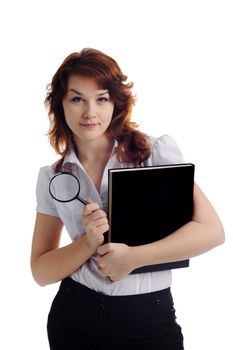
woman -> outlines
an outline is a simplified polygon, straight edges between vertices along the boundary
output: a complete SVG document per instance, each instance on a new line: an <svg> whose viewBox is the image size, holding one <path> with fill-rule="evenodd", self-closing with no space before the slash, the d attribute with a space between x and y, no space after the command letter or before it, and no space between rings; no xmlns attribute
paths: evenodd
<svg viewBox="0 0 233 350"><path fill-rule="evenodd" d="M68 56L59 68L53 78L46 99L51 123L49 133L51 145L61 155L61 159L54 165L41 168L37 184L37 214L32 245L31 262L32 273L38 284L42 286L61 281L59 290L52 304L48 319L48 336L51 349L120 349L183 349L183 338L180 326L177 324L170 287L171 283L171 270L151 273L130 274L134 269L143 266L190 258L210 250L224 241L224 233L222 225L215 211L199 187L195 183L194 190L194 211L192 220L166 238L147 245L132 247L122 244L104 244L104 234L109 228L107 216L107 173L109 168L166 164L184 162L181 152L173 139L167 135L157 138L149 137L137 130L137 125L130 121L132 108L135 101L131 90L133 85L126 82L127 77L123 75L117 63L110 57L94 49L85 49L78 53L74 53ZM61 203L53 199L48 190L49 182L53 175L62 170L69 170L80 179L82 196L91 202L85 206L77 200L67 203ZM59 243L64 224L72 240L71 244L60 248Z"/></svg>

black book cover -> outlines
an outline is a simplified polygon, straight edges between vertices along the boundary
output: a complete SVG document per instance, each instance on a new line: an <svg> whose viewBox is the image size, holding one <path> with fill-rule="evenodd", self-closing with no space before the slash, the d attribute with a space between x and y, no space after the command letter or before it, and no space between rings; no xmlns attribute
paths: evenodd
<svg viewBox="0 0 233 350"><path fill-rule="evenodd" d="M194 174L194 165L190 163L184 164L177 164L157 166L109 169L108 175L109 179L108 197L109 201L108 215L110 227L108 235L108 241L113 242L124 243L130 246L135 246L150 243L162 239L176 230L191 220L193 213L193 196ZM147 272L171 269L189 266L189 260L185 260L175 262L146 266L135 270L131 273Z"/></svg>

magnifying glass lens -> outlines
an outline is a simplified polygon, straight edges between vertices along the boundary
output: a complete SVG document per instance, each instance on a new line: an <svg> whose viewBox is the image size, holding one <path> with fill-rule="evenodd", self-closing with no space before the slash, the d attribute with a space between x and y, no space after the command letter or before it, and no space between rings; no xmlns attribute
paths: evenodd
<svg viewBox="0 0 233 350"><path fill-rule="evenodd" d="M62 202L68 202L73 200L77 198L78 195L80 190L80 186L78 181L76 177L71 174L67 173L60 173L62 174L55 175L52 179L49 187L50 193L55 200Z"/></svg>

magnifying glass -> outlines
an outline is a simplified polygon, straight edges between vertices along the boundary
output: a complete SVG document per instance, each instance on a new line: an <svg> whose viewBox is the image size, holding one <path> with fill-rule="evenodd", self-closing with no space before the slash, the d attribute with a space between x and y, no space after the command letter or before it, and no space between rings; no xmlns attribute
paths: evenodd
<svg viewBox="0 0 233 350"><path fill-rule="evenodd" d="M51 179L49 185L49 191L51 195L56 201L64 203L72 201L76 199L80 201L80 202L85 205L90 203L84 199L79 195L80 191L80 183L77 177L73 174L69 172L62 172L55 174Z"/></svg>

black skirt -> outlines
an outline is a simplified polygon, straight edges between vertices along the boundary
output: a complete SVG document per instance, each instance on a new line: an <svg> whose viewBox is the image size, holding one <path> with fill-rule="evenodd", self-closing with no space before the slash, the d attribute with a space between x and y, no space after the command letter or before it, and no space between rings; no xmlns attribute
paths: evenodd
<svg viewBox="0 0 233 350"><path fill-rule="evenodd" d="M183 350L183 338L180 326L177 324L174 306L170 288L155 292L145 294L125 296L108 296L94 291L74 281L70 278L67 278L62 281L58 292L53 301L48 317L48 337L51 350L144 350Z"/></svg>

